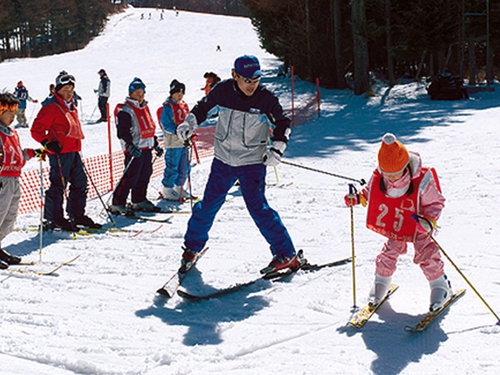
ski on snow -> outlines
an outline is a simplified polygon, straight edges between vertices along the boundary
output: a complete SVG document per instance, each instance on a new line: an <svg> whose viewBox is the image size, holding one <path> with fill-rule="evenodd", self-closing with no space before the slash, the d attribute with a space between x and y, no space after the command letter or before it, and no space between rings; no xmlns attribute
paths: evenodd
<svg viewBox="0 0 500 375"><path fill-rule="evenodd" d="M65 232L83 236L86 236L94 234L107 234L116 235L127 234L133 237L138 236L143 233L155 233L163 227L162 223L155 228L151 230L146 230L126 228L108 227L96 228L84 227L80 227L73 231L67 231L60 228L55 228L43 231L48 232L58 232L62 233ZM27 227L29 232L39 232L39 225L31 225ZM19 231L23 231L20 228Z"/></svg>
<svg viewBox="0 0 500 375"><path fill-rule="evenodd" d="M163 223L171 222L172 218L173 220L173 215L169 215L167 216L163 215L157 216L158 215L151 216L147 216L133 212L132 212L125 214L118 214L114 212L110 212L115 215L137 220L149 221ZM162 214L171 213L169 212L165 212L160 211L156 212L152 212L150 213L157 214Z"/></svg>
<svg viewBox="0 0 500 375"><path fill-rule="evenodd" d="M171 298L178 290L182 282L191 269L193 269L199 260L205 253L208 249L208 246L200 252L190 268L185 272L180 272L178 271L172 275L172 276L162 287L157 290L157 293L167 298Z"/></svg>
<svg viewBox="0 0 500 375"><path fill-rule="evenodd" d="M138 220L148 221L162 223L166 223L171 222L172 218L173 220L173 215L165 216L167 217L148 216L133 214L135 215L130 216L126 216L126 217Z"/></svg>
<svg viewBox="0 0 500 375"><path fill-rule="evenodd" d="M58 270L67 265L72 263L77 260L80 256L80 254L76 256L75 257L63 262L61 262L51 269L50 269L46 271L41 271L30 269L22 269L12 268L10 267L4 271L13 273L26 274L36 275L43 276L47 276L55 274Z"/></svg>
<svg viewBox="0 0 500 375"><path fill-rule="evenodd" d="M467 289L460 289L443 305L441 309L432 312L428 312L416 325L412 326L406 326L404 331L411 332L421 332L425 330L430 324L444 312L454 303L464 295Z"/></svg>
<svg viewBox="0 0 500 375"><path fill-rule="evenodd" d="M211 299L221 297L243 289L258 282L258 281L263 280L279 281L297 272L299 269L290 269L280 272L272 272L247 282L238 284L222 289L209 293L201 295L194 295L186 292L182 290L177 290L177 294L181 297L190 301L199 301Z"/></svg>
<svg viewBox="0 0 500 375"><path fill-rule="evenodd" d="M397 290L399 286L395 284L391 284L390 288L386 295L376 306L372 306L368 304L366 305L353 316L349 322L349 325L356 328L362 328L375 313L386 300Z"/></svg>
<svg viewBox="0 0 500 375"><path fill-rule="evenodd" d="M199 295L190 294L183 290L177 290L177 294L181 297L190 301L201 301L224 296L243 289L252 285L261 280L270 280L274 282L282 280L300 270L307 271L316 271L325 268L339 266L349 263L353 260L349 257L344 259L323 264L311 264L307 262L301 266L301 267L284 271L271 272L249 281L248 282L236 284L207 294Z"/></svg>

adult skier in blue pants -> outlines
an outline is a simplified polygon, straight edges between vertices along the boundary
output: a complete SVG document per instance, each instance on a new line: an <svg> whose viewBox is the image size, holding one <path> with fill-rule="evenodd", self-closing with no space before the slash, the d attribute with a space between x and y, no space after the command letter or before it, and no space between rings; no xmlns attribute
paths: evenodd
<svg viewBox="0 0 500 375"><path fill-rule="evenodd" d="M273 258L270 264L260 272L266 273L288 268L298 267L303 260L298 258L290 236L276 211L270 207L265 196L265 185L266 167L278 165L287 143L290 132L290 120L284 116L282 108L276 96L259 83L262 76L259 60L255 56L243 55L235 60L232 78L221 82L212 89L208 95L198 102L186 119L177 129L177 135L182 140L189 140L196 126L206 120L207 116L219 115L215 133L214 156L210 174L202 200L195 205L184 238L184 244L180 272L186 272L193 265L208 240L208 234L217 213L225 200L228 191L238 179L243 197L252 218L269 245ZM270 128L273 128L271 148L267 146Z"/></svg>

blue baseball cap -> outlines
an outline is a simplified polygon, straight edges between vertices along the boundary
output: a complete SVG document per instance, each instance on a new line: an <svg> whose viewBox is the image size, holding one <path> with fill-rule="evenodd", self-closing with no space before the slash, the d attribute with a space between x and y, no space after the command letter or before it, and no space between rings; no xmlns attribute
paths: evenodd
<svg viewBox="0 0 500 375"><path fill-rule="evenodd" d="M140 78L136 77L135 77L131 83L129 85L129 94L139 89L145 90L143 91L146 92L145 88L147 87L145 85Z"/></svg>
<svg viewBox="0 0 500 375"><path fill-rule="evenodd" d="M234 71L244 78L250 78L260 76L264 75L263 74L260 69L260 65L259 61L255 56L251 55L244 55L239 57L235 60L234 67Z"/></svg>

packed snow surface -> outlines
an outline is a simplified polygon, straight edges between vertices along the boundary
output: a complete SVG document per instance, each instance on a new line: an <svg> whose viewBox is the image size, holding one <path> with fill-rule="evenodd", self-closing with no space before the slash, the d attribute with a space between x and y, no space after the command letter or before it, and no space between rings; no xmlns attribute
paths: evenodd
<svg viewBox="0 0 500 375"><path fill-rule="evenodd" d="M168 225L117 218L117 227L145 230L141 235L111 234L72 237L64 234L45 234L40 264L39 233L16 231L1 243L7 251L39 264L24 268L45 269L79 254L81 258L50 276L21 275L0 270L0 374L87 374L378 374L498 374L499 332L496 318L446 258L446 271L454 288L468 288L465 296L422 334L408 334L403 327L416 323L428 309L429 286L420 269L413 262L413 247L399 261L394 280L401 287L361 331L346 326L355 306L363 306L373 279L375 259L385 239L365 228L365 208L354 207L353 224L343 198L351 181L283 164L276 171L269 167L267 196L271 206L279 212L296 245L311 263L327 262L355 255L355 285L352 264L311 273L301 272L283 282L260 281L246 289L225 297L192 304L176 296L167 301L154 293L178 269L188 214L177 214ZM436 240L494 311L500 312L500 227L498 193L500 174L499 92L474 94L469 101L431 102L421 82L389 87L376 83L377 97L366 99L347 91L321 89L321 117L294 128L285 157L290 162L352 178L368 180L375 166L380 139L387 132L392 132L410 149L420 153L425 164L436 168L447 201ZM175 78L187 85L186 100L191 107L202 97L203 73L211 70L228 79L234 59L244 53L258 56L267 77L262 81L277 93L285 107L290 107L290 80L276 77L280 61L262 50L250 19L165 11L163 21L156 9L130 9L111 17L105 30L83 50L40 58L11 60L0 64L1 86L11 90L22 79L33 98L44 99L59 70L65 69L76 77L85 137L82 153L84 157L107 153L106 124L90 125L98 116L93 89L98 87L98 70L105 67L111 80L111 107L125 98L129 81L138 76L146 83L146 97L153 111L167 98L169 82ZM218 215L210 233L209 250L186 279L185 288L191 293L203 293L254 279L271 258L268 246L249 216L237 186ZM202 196L211 161L206 159L192 168L193 193ZM109 227L98 198L87 202L87 214ZM18 229L39 223L39 212L18 217ZM297 85L298 101L313 94L314 86L300 81ZM161 185L159 178L151 181L149 195L161 207L176 206L155 200ZM26 129L18 129L24 146L37 146ZM28 103L27 113L31 122L41 106ZM30 161L26 168L38 168L37 161ZM351 241L351 223L354 229L354 248ZM178 209L191 210L187 203Z"/></svg>

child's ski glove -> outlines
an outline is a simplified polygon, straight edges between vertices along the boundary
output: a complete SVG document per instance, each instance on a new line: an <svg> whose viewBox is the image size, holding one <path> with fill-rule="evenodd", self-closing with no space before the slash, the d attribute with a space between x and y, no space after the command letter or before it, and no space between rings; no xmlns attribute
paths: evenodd
<svg viewBox="0 0 500 375"><path fill-rule="evenodd" d="M349 207L354 206L360 204L364 207L366 207L367 203L366 197L361 193L357 194L349 194L345 195L344 200L346 206Z"/></svg>
<svg viewBox="0 0 500 375"><path fill-rule="evenodd" d="M428 234L432 234L432 232L436 229L437 225L437 223L435 219L427 216L418 215L413 213L412 217L417 223L416 228L419 233Z"/></svg>

